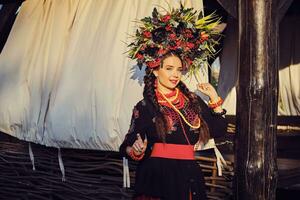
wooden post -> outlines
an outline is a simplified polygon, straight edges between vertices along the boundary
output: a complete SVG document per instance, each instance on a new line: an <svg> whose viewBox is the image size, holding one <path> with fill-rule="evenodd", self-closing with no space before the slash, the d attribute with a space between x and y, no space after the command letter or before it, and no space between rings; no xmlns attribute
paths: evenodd
<svg viewBox="0 0 300 200"><path fill-rule="evenodd" d="M276 145L277 105L278 71L278 41L278 26L276 0L239 0L238 10L239 28L239 77L237 89L237 131L235 147L235 191L234 193L235 199L244 200L270 200L275 199L276 193L277 178Z"/></svg>

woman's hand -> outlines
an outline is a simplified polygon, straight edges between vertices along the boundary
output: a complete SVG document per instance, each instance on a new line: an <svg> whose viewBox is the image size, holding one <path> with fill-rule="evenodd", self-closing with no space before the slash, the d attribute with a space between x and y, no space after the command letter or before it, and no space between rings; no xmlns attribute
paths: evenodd
<svg viewBox="0 0 300 200"><path fill-rule="evenodd" d="M198 90L204 94L208 96L209 96L210 100L213 102L217 101L219 97L214 87L209 83L201 83L197 85Z"/></svg>
<svg viewBox="0 0 300 200"><path fill-rule="evenodd" d="M137 134L137 138L132 146L133 147L129 147L128 146L127 151L128 155L131 150L131 148L133 149L135 155L137 156L141 155L146 151L147 145L147 138L144 139L144 142L142 139L140 135L141 134Z"/></svg>
<svg viewBox="0 0 300 200"><path fill-rule="evenodd" d="M197 85L198 90L204 94L208 96L209 96L211 102L218 102L220 99L214 87L209 83L201 83ZM213 109L215 113L220 113L224 111L221 106L218 106Z"/></svg>

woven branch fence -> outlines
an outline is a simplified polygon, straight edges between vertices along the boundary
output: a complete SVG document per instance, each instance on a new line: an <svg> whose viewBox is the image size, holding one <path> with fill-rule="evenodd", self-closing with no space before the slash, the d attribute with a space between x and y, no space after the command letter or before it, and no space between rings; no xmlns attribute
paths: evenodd
<svg viewBox="0 0 300 200"><path fill-rule="evenodd" d="M3 135L0 138L0 199L11 200L61 200L113 200L132 199L133 194L133 190L123 188L123 169L122 160L117 152L70 149L61 149L51 148L22 141L12 138L8 140L2 139ZM231 162L227 162L228 166L223 171L223 176L217 176L216 159L212 156L197 156L197 159L202 167L205 177L209 199L230 199L232 192L233 167ZM134 186L134 179L136 164L135 162L129 162L131 185ZM33 157L30 158L30 152L32 152Z"/></svg>

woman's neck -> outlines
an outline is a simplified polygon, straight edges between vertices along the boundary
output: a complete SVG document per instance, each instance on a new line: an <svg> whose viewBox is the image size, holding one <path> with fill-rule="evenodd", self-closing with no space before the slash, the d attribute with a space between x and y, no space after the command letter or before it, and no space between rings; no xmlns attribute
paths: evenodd
<svg viewBox="0 0 300 200"><path fill-rule="evenodd" d="M175 89L171 89L173 90L169 89L165 90L167 89L162 89L158 88L159 92L166 95L171 93L175 91Z"/></svg>
<svg viewBox="0 0 300 200"><path fill-rule="evenodd" d="M159 91L160 92L164 94L168 94L175 91L176 88L172 88L172 89L165 87L160 84L159 85L158 83L157 88Z"/></svg>

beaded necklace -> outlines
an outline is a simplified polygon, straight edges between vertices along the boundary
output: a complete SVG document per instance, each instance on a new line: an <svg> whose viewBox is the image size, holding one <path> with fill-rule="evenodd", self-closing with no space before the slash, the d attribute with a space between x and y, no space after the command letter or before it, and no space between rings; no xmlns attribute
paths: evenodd
<svg viewBox="0 0 300 200"><path fill-rule="evenodd" d="M174 100L172 101L177 100L179 92L179 91L177 88L174 90L175 91L165 95L167 98L172 98L172 96ZM168 101L162 100L158 100L159 103L165 103ZM175 96L173 95L175 92Z"/></svg>
<svg viewBox="0 0 300 200"><path fill-rule="evenodd" d="M173 92L166 94L164 94L167 99L178 109L182 109L184 107L185 103L185 98L183 94L178 92L180 91L176 88ZM158 101L160 104L165 106L173 108L171 106L165 99L162 95L161 93L156 90L156 94Z"/></svg>
<svg viewBox="0 0 300 200"><path fill-rule="evenodd" d="M179 109L176 108L176 106L174 106L172 102L160 91L157 88L157 90L168 103L174 110L175 111L179 114L187 125L194 129L198 129L200 127L201 123L200 124L200 119L198 119L198 125L195 126L189 123L182 113L181 113ZM178 90L177 87L176 89Z"/></svg>

